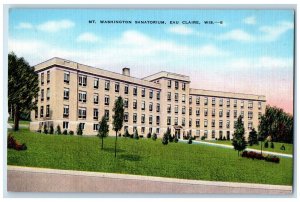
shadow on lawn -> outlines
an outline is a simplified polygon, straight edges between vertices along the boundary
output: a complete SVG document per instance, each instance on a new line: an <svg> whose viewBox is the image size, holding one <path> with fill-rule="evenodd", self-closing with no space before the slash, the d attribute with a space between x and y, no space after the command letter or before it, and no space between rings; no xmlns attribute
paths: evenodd
<svg viewBox="0 0 300 202"><path fill-rule="evenodd" d="M102 150L106 152L115 153L115 148L103 148ZM117 149L117 153L122 152L126 151L122 149Z"/></svg>
<svg viewBox="0 0 300 202"><path fill-rule="evenodd" d="M119 158L130 161L141 161L141 156L137 155L131 155L127 154L129 155L120 155Z"/></svg>

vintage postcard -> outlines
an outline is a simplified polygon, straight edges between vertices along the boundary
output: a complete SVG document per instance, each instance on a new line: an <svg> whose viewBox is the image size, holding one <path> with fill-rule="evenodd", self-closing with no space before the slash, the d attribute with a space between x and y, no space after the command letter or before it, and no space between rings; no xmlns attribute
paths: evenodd
<svg viewBox="0 0 300 202"><path fill-rule="evenodd" d="M291 195L293 188L294 125L293 110L295 13L293 9L138 9L13 8L9 8L8 52L8 77L7 184L7 192L72 192L174 194L278 194Z"/></svg>

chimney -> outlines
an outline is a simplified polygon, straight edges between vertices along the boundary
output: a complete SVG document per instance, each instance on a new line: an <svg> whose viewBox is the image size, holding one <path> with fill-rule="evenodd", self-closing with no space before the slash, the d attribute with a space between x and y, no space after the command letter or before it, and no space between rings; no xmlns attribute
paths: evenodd
<svg viewBox="0 0 300 202"><path fill-rule="evenodd" d="M122 74L126 76L130 76L130 68L124 67L122 70Z"/></svg>

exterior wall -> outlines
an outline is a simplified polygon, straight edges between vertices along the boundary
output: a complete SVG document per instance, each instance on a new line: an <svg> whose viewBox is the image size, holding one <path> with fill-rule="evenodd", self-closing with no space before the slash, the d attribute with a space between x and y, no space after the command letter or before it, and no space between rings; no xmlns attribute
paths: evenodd
<svg viewBox="0 0 300 202"><path fill-rule="evenodd" d="M54 58L39 64L35 67L41 81L41 74L44 73L44 84L40 86L40 90L44 89L44 101L41 101L41 90L38 98L38 117L35 119L35 111L31 113L32 121L29 129L34 130L42 129L42 124L53 124L54 128L59 124L63 132L63 122L68 122L68 131L73 130L76 134L76 130L79 123L85 123L83 135L96 135L97 131L94 128L94 124L98 124L105 112L105 110L109 110L109 115L110 135L114 135L112 121L114 102L119 95L124 99L128 99L128 108L125 108L125 112L128 113L128 122L124 122L121 134L125 133L125 126L131 135L136 127L139 134L145 136L152 128L152 133L156 132L160 138L169 126L171 133L177 135L181 138L189 132L198 139L204 135L207 130L207 139L214 139L211 132L215 130L215 138L219 138L219 131L223 131L223 137L227 135L228 130L231 138L234 131L234 123L243 110L244 112L244 124L247 137L249 131L248 126L249 121L253 121L253 127L257 130L259 120L258 113L264 114L266 103L265 96L235 93L211 91L190 88L190 80L188 76L166 72L162 72L140 79L88 66L58 58ZM87 77L87 86L80 86L78 82L80 74ZM86 102L79 102L79 92L86 92L87 96ZM79 108L86 108L86 118L79 118L78 113ZM70 73L70 79L69 83L64 82L64 72ZM64 105L69 106L69 116L63 116ZM64 89L69 88L69 100L64 99ZM99 94L98 105L93 102L94 94ZM49 117L45 117L47 104L51 107ZM94 88L94 80L99 78L99 84L98 88ZM94 109L98 109L98 119L93 118ZM110 86L109 90L105 90L105 82L109 80ZM248 119L248 111L253 111L253 119ZM42 105L44 108L44 116L40 118L40 111ZM248 101L253 102L253 108L248 110ZM119 92L115 92L115 84L119 82ZM50 99L47 101L47 88L50 88ZM105 105L105 96L109 96L109 105ZM47 71L50 71L50 82L47 83ZM137 120L135 124L133 121L133 115L137 113ZM129 85L129 92L125 95L125 86ZM133 88L137 86L137 95L133 95ZM133 109L133 102L137 100L137 109ZM200 96L200 104L196 105L196 98ZM149 110L149 103L153 103L153 111ZM196 115L196 108L200 108L200 116ZM223 117L219 117L219 110L223 109ZM200 119L200 126L196 128L196 120ZM223 120L223 127L219 128L219 120ZM223 106L219 106L219 99L223 99ZM230 128L226 127L226 120L230 121ZM142 115L145 115L145 123L141 122ZM230 110L230 117L226 116L226 110ZM149 116L153 117L152 124L149 123ZM175 93L178 93L178 101L175 101ZM230 106L227 108L227 99L230 99ZM167 123L168 116L171 117L171 123ZM142 98L142 90L145 89L145 96ZM149 98L150 91L153 91L153 97ZM212 98L215 98L215 106L212 105ZM241 101L244 101L244 109L241 108ZM212 116L212 109L215 109L215 117ZM192 115L188 114L190 106L192 110ZM160 92L160 99L157 99L157 92ZM168 100L168 93L171 93L171 100ZM237 100L237 106L234 108L234 100ZM258 109L258 102L261 102L261 109ZM178 113L175 113L175 106L178 106ZM234 110L237 110L237 117L234 117ZM178 118L178 125L175 125L175 118ZM215 120L215 127L212 127L212 120ZM140 108L145 101L145 109ZM178 89L175 88L175 82L178 82ZM171 113L168 112L168 106L171 106ZM185 114L182 113L182 107L185 107ZM181 98L185 94L185 103ZM158 116L160 120L158 125L156 122ZM206 108L208 112L207 116L204 115ZM185 118L185 125L182 125L183 118ZM206 119L207 127L203 126ZM171 87L167 87L169 82L171 82ZM161 109L157 111L158 103ZM189 126L190 118L193 124ZM181 87L185 83L185 90ZM205 102L206 97L208 101L206 106ZM191 95L192 103L189 99Z"/></svg>

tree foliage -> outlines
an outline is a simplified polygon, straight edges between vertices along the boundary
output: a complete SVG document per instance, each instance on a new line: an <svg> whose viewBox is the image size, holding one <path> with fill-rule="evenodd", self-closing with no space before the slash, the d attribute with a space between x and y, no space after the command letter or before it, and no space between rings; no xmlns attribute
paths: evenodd
<svg viewBox="0 0 300 202"><path fill-rule="evenodd" d="M113 109L114 113L113 118L113 129L116 133L115 146L115 158L116 156L117 138L117 134L119 130L121 130L123 126L124 112L124 102L122 97L120 95L115 102L115 104Z"/></svg>
<svg viewBox="0 0 300 202"><path fill-rule="evenodd" d="M237 123L235 126L235 130L233 135L232 144L234 148L234 149L238 151L238 155L239 157L239 152L245 150L247 145L246 141L245 140L245 131L244 126L243 124L241 114L238 118Z"/></svg>
<svg viewBox="0 0 300 202"><path fill-rule="evenodd" d="M23 57L19 58L12 52L8 54L8 104L9 108L13 111L14 123L14 130L19 130L19 121L21 113L25 113L29 114L31 110L36 109L37 105L37 99L33 99L37 97L39 91L38 80L38 74L34 71L34 67L31 67L29 64Z"/></svg>
<svg viewBox="0 0 300 202"><path fill-rule="evenodd" d="M248 142L250 146L254 145L254 144L258 145L258 136L256 131L253 127L250 133L249 132Z"/></svg>
<svg viewBox="0 0 300 202"><path fill-rule="evenodd" d="M283 111L283 109L275 107L272 107L268 105L265 110L265 114L260 117L260 121L258 129L259 131L259 135L261 135L264 139L268 137L269 136L271 136L273 142L278 142L293 143L293 116Z"/></svg>
<svg viewBox="0 0 300 202"><path fill-rule="evenodd" d="M104 137L107 137L109 130L109 126L107 122L107 119L104 115L99 123L98 136L102 139L101 148L102 150L103 148L103 142Z"/></svg>

